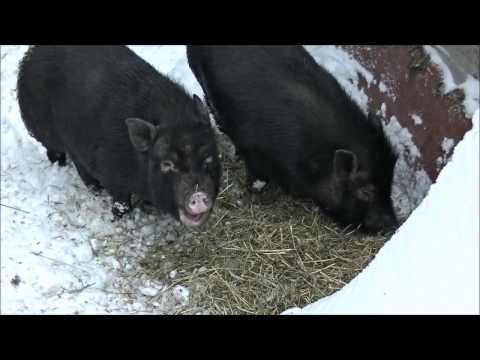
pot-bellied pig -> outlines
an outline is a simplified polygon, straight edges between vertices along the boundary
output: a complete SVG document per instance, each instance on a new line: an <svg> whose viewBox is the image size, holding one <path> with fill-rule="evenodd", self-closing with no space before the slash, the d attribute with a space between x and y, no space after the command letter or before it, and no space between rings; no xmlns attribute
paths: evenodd
<svg viewBox="0 0 480 360"><path fill-rule="evenodd" d="M168 213L188 226L198 226L206 221L213 207L218 191L221 171L215 135L210 123L207 109L198 97L189 95L182 87L163 75L125 46L34 46L28 50L20 64L17 87L19 104L23 120L30 134L43 144L47 151L48 158L62 166L66 164L66 154L73 162L84 183L97 189L105 188L113 198L112 212L119 217L131 210L131 195L135 194L164 212Z"/></svg>
<svg viewBox="0 0 480 360"><path fill-rule="evenodd" d="M396 158L379 125L370 119L346 93L334 77L319 65L302 46L189 46L187 50L189 65L205 92L207 101L221 130L231 138L239 154L245 161L251 179L276 182L288 192L315 200L332 217L345 224L362 225L361 229L373 231L391 229L397 224L391 201L391 185Z"/></svg>

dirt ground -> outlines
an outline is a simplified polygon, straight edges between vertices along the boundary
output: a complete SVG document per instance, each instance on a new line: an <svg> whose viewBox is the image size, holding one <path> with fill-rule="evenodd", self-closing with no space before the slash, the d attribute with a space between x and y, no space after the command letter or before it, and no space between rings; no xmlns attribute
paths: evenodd
<svg viewBox="0 0 480 360"><path fill-rule="evenodd" d="M181 226L176 229L175 240L156 243L140 260L141 268L149 278L168 284L169 288L179 285L189 288L190 294L189 305L176 307L175 312L181 314L279 314L288 307L297 306L301 307L337 291L353 278L370 262L387 239L383 236L365 236L350 228L342 229L324 215L309 201L295 199L285 194L278 188L270 184L259 194L250 193L246 187L246 174L243 162L235 158L233 146L225 135L218 135L222 156L223 176L221 189L214 212L207 224L198 230L188 230Z"/></svg>

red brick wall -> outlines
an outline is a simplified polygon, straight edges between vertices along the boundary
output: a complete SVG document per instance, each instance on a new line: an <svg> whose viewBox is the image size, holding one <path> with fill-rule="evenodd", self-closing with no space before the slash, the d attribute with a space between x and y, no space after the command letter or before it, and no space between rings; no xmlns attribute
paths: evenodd
<svg viewBox="0 0 480 360"><path fill-rule="evenodd" d="M417 166L424 169L434 183L444 164L437 165L437 159L445 156L441 145L444 138L453 139L455 145L462 139L464 135L472 126L471 120L466 117L463 111L462 103L464 96L463 91L456 90L446 96L442 95L441 84L441 76L437 67L430 62L428 57L421 46L341 46L363 66L373 74L377 84L372 83L368 85L366 80L360 75L360 86L370 98L370 108L376 111L381 109L382 104L386 103L386 119L395 116L400 124L412 134L413 140L422 155ZM420 114L423 121L421 125L416 125L410 114ZM380 80L387 88L387 92L382 92L379 86ZM448 158L453 152L451 148Z"/></svg>

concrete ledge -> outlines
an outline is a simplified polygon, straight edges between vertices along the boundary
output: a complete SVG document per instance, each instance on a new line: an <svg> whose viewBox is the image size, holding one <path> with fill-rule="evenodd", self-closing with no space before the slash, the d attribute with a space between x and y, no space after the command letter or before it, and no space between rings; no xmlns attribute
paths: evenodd
<svg viewBox="0 0 480 360"><path fill-rule="evenodd" d="M433 45L438 50L439 54L450 69L457 85L464 82L468 73L478 79L479 77L479 73L480 45Z"/></svg>

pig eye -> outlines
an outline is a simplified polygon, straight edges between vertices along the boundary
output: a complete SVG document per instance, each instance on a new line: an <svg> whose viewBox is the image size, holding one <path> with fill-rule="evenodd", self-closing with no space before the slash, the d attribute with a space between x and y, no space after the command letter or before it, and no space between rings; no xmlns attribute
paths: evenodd
<svg viewBox="0 0 480 360"><path fill-rule="evenodd" d="M174 171L176 171L176 169L174 163L170 160L165 160L160 163L160 168L161 172L166 173Z"/></svg>
<svg viewBox="0 0 480 360"><path fill-rule="evenodd" d="M375 189L372 187L374 186L365 186L363 187L358 189L356 193L358 198L359 199L366 202L370 202L374 199L375 193Z"/></svg>

